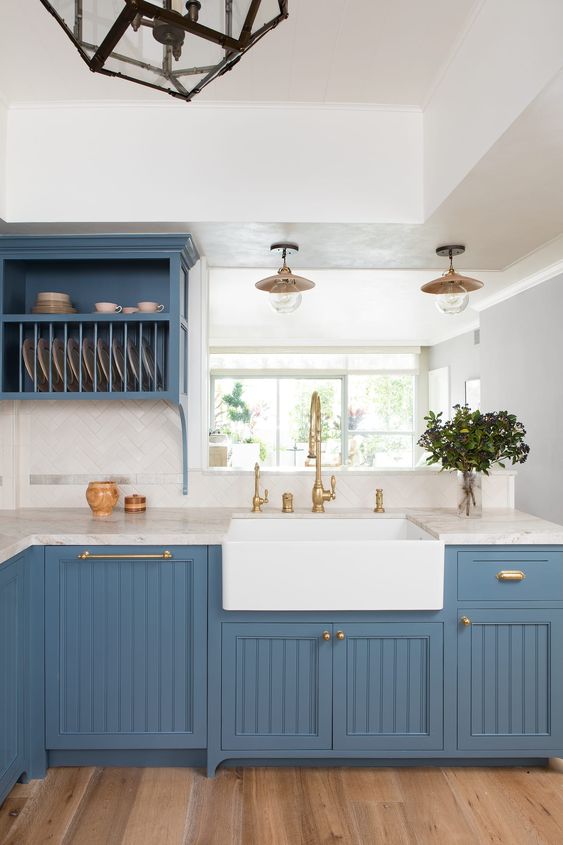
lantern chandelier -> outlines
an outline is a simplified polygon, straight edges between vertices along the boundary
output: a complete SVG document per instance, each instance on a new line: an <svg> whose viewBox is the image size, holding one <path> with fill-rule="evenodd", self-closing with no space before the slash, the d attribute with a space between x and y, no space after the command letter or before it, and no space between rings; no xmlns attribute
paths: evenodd
<svg viewBox="0 0 563 845"><path fill-rule="evenodd" d="M45 8L52 14L76 47L81 57L93 72L124 79L165 92L174 97L189 101L211 82L231 69L250 48L288 16L288 0L195 0L157 0L153 2L141 0L40 0ZM256 23L260 11L267 20Z"/></svg>
<svg viewBox="0 0 563 845"><path fill-rule="evenodd" d="M483 282L457 273L453 266L453 257L465 253L465 245L445 245L437 248L436 253L441 257L448 257L450 262L449 269L440 278L432 280L421 287L422 292L436 295L436 307L441 313L451 315L459 314L467 307L469 300L469 293L483 287Z"/></svg>

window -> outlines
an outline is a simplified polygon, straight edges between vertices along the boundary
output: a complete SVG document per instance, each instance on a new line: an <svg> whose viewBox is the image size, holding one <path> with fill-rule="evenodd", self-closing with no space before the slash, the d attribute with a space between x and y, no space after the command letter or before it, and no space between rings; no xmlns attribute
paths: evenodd
<svg viewBox="0 0 563 845"><path fill-rule="evenodd" d="M383 468L412 467L414 462L416 356L412 354L372 355L350 355L287 353L271 354L211 354L210 466L227 466L251 469L258 460L263 466L302 467L307 465L310 400L312 392L318 391L321 399L323 464L334 467L345 465ZM393 364L393 371L381 371L384 364ZM344 365L354 363L354 372L347 371Z"/></svg>

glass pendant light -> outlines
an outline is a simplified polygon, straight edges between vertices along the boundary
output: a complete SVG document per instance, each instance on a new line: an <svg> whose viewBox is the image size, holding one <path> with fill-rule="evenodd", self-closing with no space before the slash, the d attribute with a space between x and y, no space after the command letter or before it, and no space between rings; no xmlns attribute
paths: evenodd
<svg viewBox="0 0 563 845"><path fill-rule="evenodd" d="M438 279L432 280L421 287L422 292L436 295L436 306L440 313L448 315L455 315L465 311L469 302L469 293L483 287L483 283L475 279L457 273L453 266L453 256L465 253L465 247L460 245L447 245L436 248L436 252L440 257L448 256L450 261L449 269Z"/></svg>
<svg viewBox="0 0 563 845"><path fill-rule="evenodd" d="M288 253L295 253L300 249L296 243L280 242L271 245L270 250L282 251L282 265L276 274L265 278L255 284L256 288L269 293L269 302L271 306L277 313L286 314L295 312L302 303L302 292L313 288L316 284L305 278L294 274L287 265L286 257Z"/></svg>
<svg viewBox="0 0 563 845"><path fill-rule="evenodd" d="M116 77L167 93L176 98L189 102L209 84L233 68L249 49L288 17L288 0L201 0L65 0L39 0L58 23L91 71L111 77Z"/></svg>
<svg viewBox="0 0 563 845"><path fill-rule="evenodd" d="M457 314L463 312L466 308L469 302L469 294L461 285L454 282L448 282L443 287L443 291L437 294L435 302L437 310L441 313L446 314Z"/></svg>

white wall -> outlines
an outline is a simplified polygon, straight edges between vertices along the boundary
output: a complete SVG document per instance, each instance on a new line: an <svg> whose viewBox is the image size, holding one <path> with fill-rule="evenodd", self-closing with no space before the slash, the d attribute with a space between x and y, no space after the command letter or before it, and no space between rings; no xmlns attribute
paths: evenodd
<svg viewBox="0 0 563 845"><path fill-rule="evenodd" d="M449 382L450 406L465 403L465 380L479 378L480 374L480 345L475 344L474 332L470 331L428 348L428 354L427 361L429 370L445 367L449 367Z"/></svg>
<svg viewBox="0 0 563 845"><path fill-rule="evenodd" d="M437 274L435 270L360 270L300 269L298 258L289 261L293 270L314 281L317 287L304 293L300 308L292 315L277 315L269 305L268 295L255 289L255 282L274 273L279 265L279 256L273 256L270 266L260 268L210 268L209 304L210 308L210 345L229 345L244 344L254 346L289 345L293 346L334 345L372 346L377 345L427 345L453 328L452 321L437 312L433 297L421 292L420 286ZM476 315L470 308L453 321L458 332L474 324Z"/></svg>
<svg viewBox="0 0 563 845"><path fill-rule="evenodd" d="M188 497L182 496L180 426L177 410L163 401L63 402L54 401L0 402L0 507L86 507L85 492L89 480L115 479L122 494L140 492L146 494L149 507L227 507L245 509L250 508L254 480L252 472L206 471L190 468ZM337 471L337 497L334 508L373 508L375 487L383 486L387 508L424 507L451 507L455 500L455 479L451 474L424 469L416 471ZM282 491L294 491L296 508L309 508L315 471L275 472L264 469L261 482L270 490L270 509L280 509ZM511 507L513 500L513 474L501 473L487 480L484 490L485 504L490 507Z"/></svg>
<svg viewBox="0 0 563 845"><path fill-rule="evenodd" d="M422 115L418 110L354 106L205 105L164 102L152 105L115 104L12 106L10 110L10 162L7 217L10 222L37 221L127 221L259 221L416 222L422 218Z"/></svg>
<svg viewBox="0 0 563 845"><path fill-rule="evenodd" d="M6 206L6 187L7 165L7 131L8 113L6 104L0 95L0 219L5 219L7 211Z"/></svg>
<svg viewBox="0 0 563 845"><path fill-rule="evenodd" d="M563 524L563 335L561 330L563 315L563 275L481 312L481 360L482 402L487 409L506 409L516 414L526 427L531 452L527 462L518 468L516 504L520 509Z"/></svg>
<svg viewBox="0 0 563 845"><path fill-rule="evenodd" d="M563 3L555 0L485 0L479 6L477 15L459 44L424 110L424 199L425 217L429 216L463 179L493 144L557 73L563 65L560 34L563 29Z"/></svg>

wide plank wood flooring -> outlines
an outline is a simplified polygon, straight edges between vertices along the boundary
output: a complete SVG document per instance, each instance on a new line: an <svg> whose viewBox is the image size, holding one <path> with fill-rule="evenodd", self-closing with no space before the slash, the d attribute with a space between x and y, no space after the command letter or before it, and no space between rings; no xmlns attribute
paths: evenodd
<svg viewBox="0 0 563 845"><path fill-rule="evenodd" d="M351 768L257 768L221 770L215 779L207 779L200 770L172 768L60 768L50 770L46 780L17 785L0 809L0 844L7 845L194 845L323 845L328 842L343 845L468 845L491 843L514 845L563 845L563 773L548 769L505 768L442 769L436 768L373 769Z"/></svg>

